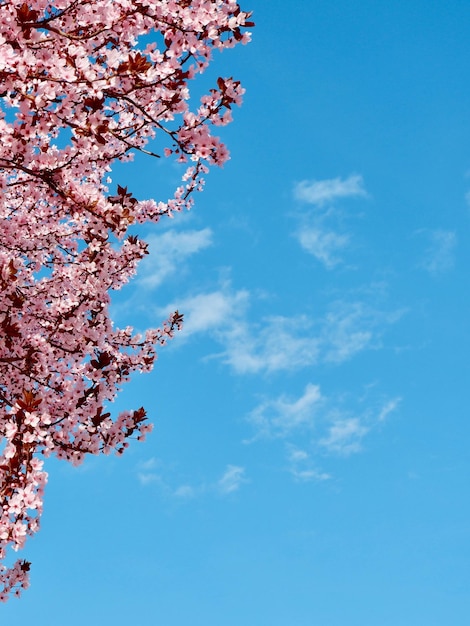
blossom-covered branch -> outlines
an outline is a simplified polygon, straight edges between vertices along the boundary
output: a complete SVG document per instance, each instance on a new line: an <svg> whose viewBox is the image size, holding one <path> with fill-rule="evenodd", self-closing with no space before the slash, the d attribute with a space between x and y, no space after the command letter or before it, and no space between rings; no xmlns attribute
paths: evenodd
<svg viewBox="0 0 470 626"><path fill-rule="evenodd" d="M231 121L231 106L241 102L243 91L238 81L221 77L195 110L190 110L189 82L206 69L215 51L249 41L250 16L231 0L147 0L29 1L0 2L0 212L2 223L0 238L0 433L4 443L0 455L0 560L5 559L7 547L22 548L27 537L38 530L46 477L41 456L55 455L79 465L85 455L124 451L132 435L141 440L150 429L143 407L114 417L106 408L133 371L150 371L156 357L155 347L164 344L182 326L182 316L177 311L159 328L138 336L131 328L115 329L109 316L110 291L121 288L134 274L148 247L138 236L128 234L129 225L152 221L191 206L193 191L201 189L208 166L224 164L228 151L212 129ZM138 201L128 189L119 185L112 195L107 182L113 162L130 160L137 151L153 157L172 157L188 165L181 184L167 201ZM1 569L2 600L28 586L29 562L19 561L10 568Z"/></svg>

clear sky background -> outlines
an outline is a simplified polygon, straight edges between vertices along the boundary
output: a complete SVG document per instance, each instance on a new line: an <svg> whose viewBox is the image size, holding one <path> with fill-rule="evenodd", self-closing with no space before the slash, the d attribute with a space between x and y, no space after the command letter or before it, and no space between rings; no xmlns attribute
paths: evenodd
<svg viewBox="0 0 470 626"><path fill-rule="evenodd" d="M52 461L41 531L20 555L32 561L32 587L20 598L0 607L0 624L33 623L42 626L122 625L163 626L468 626L470 581L469 461L470 246L470 5L468 0L334 0L247 0L244 10L253 9L256 24L251 45L222 53L198 88L208 87L219 74L240 79L247 90L244 104L223 134L233 158L221 171L212 171L193 211L144 230L152 249L135 282L114 298L113 313L116 323L142 329L158 325L175 307L186 314L182 335L162 350L153 374L134 378L116 402L116 410L145 406L156 428L145 443L134 443L124 457L90 458L80 469ZM140 198L163 199L178 182L181 170L164 159L117 168L114 178Z"/></svg>

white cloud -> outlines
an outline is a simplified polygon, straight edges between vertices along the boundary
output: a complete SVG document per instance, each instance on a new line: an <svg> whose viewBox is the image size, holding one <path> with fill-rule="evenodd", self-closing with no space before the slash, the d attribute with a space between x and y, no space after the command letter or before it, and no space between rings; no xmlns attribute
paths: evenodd
<svg viewBox="0 0 470 626"><path fill-rule="evenodd" d="M256 433L253 439L246 441L248 443L260 438L287 438L295 431L304 430L313 430L315 423L315 418L322 403L322 397L319 386L308 383L303 394L297 399L291 399L283 395L271 400L262 401L247 417L247 421L254 427Z"/></svg>
<svg viewBox="0 0 470 626"><path fill-rule="evenodd" d="M379 427L391 413L397 409L401 401L399 397L386 400L375 401L369 400L368 405L363 406L367 401L367 397L362 399L354 409L354 402L349 403L353 406L344 406L344 403L339 403L335 406L334 402L330 402L330 409L325 422L326 433L318 441L319 446L331 454L345 456L362 451L362 440L373 430Z"/></svg>
<svg viewBox="0 0 470 626"><path fill-rule="evenodd" d="M260 440L269 441L275 439L284 440L287 451L287 469L296 481L325 480L332 478L330 474L317 469L316 457L335 456L347 456L361 451L364 438L372 431L379 428L389 414L398 408L401 398L387 399L370 397L372 386L367 391L366 395L354 398L349 395L323 395L319 386L309 383L299 398L289 398L282 394L275 398L264 400L247 415L246 420L254 430L254 435L249 439L245 439L244 443L251 444Z"/></svg>
<svg viewBox="0 0 470 626"><path fill-rule="evenodd" d="M342 260L340 253L348 247L351 241L351 234L343 232L344 213L332 207L332 203L339 198L347 198L359 196L367 196L362 177L358 175L352 175L345 179L338 178L316 181L304 181L294 186L294 195L297 200L314 205L316 210L302 215L301 227L294 233L302 248L308 253L312 255L329 270L335 268ZM322 206L327 208L322 210Z"/></svg>
<svg viewBox="0 0 470 626"><path fill-rule="evenodd" d="M419 231L420 233L424 232L429 236L430 244L421 263L421 267L431 274L435 275L445 273L453 268L455 260L455 250L457 243L456 232L437 229L433 231Z"/></svg>
<svg viewBox="0 0 470 626"><path fill-rule="evenodd" d="M184 313L184 332L178 337L184 339L194 334L206 332L215 332L223 328L232 327L240 317L244 316L249 300L249 292L242 290L233 293L227 285L219 290L182 299L177 302L168 304L164 309L159 309L160 313L178 309Z"/></svg>
<svg viewBox="0 0 470 626"><path fill-rule="evenodd" d="M177 309L185 314L183 331L178 337L179 342L197 334L208 333L222 346L222 351L206 358L217 358L229 365L238 373L242 374L296 369L316 362L318 357L318 339L311 334L312 321L305 316L298 316L291 318L280 316L265 318L256 324L248 321L248 309L251 296L247 290L232 291L229 284L225 284L217 291L200 294L173 302L156 312L160 315L167 315L169 311Z"/></svg>
<svg viewBox="0 0 470 626"><path fill-rule="evenodd" d="M303 181L295 185L294 193L295 198L300 201L315 205L320 206L330 203L339 198L362 196L368 196L365 189L362 176L358 175L352 175L345 179L338 178L321 180Z"/></svg>
<svg viewBox="0 0 470 626"><path fill-rule="evenodd" d="M308 453L295 447L296 446L291 446L289 447L288 456L289 460L294 463L299 463L308 460L309 456Z"/></svg>
<svg viewBox="0 0 470 626"><path fill-rule="evenodd" d="M329 362L340 363L347 361L355 354L369 347L375 335L374 331L377 324L376 317L377 311L368 311L364 304L360 302L350 303L338 302L331 311L327 313L324 324L322 334L325 361Z"/></svg>
<svg viewBox="0 0 470 626"><path fill-rule="evenodd" d="M139 468L143 470L148 471L154 469L160 465L160 463L158 459L154 457L152 457L146 461L139 463Z"/></svg>
<svg viewBox="0 0 470 626"><path fill-rule="evenodd" d="M227 464L225 470L219 478L210 482L204 480L194 484L190 482L178 480L175 474L175 468L171 465L165 465L159 460L155 458L150 459L139 463L138 462L136 476L141 485L147 487L153 484L157 489L168 497L176 498L180 500L188 500L210 494L219 494L226 495L238 491L243 483L249 482L245 475L245 468L241 466Z"/></svg>
<svg viewBox="0 0 470 626"><path fill-rule="evenodd" d="M318 338L311 335L312 322L305 316L298 316L291 318L279 316L264 319L258 324L249 324L246 320L241 320L219 333L219 339L226 349L218 355L239 374L293 370L318 362Z"/></svg>
<svg viewBox="0 0 470 626"><path fill-rule="evenodd" d="M138 466L137 478L142 485L147 485L153 483L162 483L161 475L157 471L161 464L157 458L153 457L146 461L140 462Z"/></svg>
<svg viewBox="0 0 470 626"><path fill-rule="evenodd" d="M185 261L192 255L212 245L212 231L208 228L200 230L192 230L180 231L170 230L158 235L151 235L146 240L149 245L149 255L144 258L139 266L138 281L141 286L150 289L156 288L166 279L182 267Z"/></svg>
<svg viewBox="0 0 470 626"><path fill-rule="evenodd" d="M323 352L322 357L325 362L341 363L351 359L357 353L367 349L375 349L380 347L380 338L385 327L398 321L403 314L403 309L390 312L383 311L368 305L361 301L337 301L332 304L324 320L321 335Z"/></svg>
<svg viewBox="0 0 470 626"><path fill-rule="evenodd" d="M227 282L219 290L200 294L173 302L155 312L159 315L167 315L169 311L177 309L185 314L183 332L177 336L176 344L196 335L207 334L221 346L221 350L205 357L207 359L219 359L239 374L272 373L282 371L293 371L324 362L331 363L341 363L350 359L360 351L378 348L385 328L399 319L404 311L385 312L368 305L362 301L336 301L332 303L326 313L316 319L301 314L290 317L280 315L267 317L255 322L249 320L250 293L245 290L233 291Z"/></svg>
<svg viewBox="0 0 470 626"><path fill-rule="evenodd" d="M396 410L401 402L401 398L397 397L385 403L385 405L381 408L377 417L377 422L381 422L385 421L389 414Z"/></svg>
<svg viewBox="0 0 470 626"><path fill-rule="evenodd" d="M192 498L196 496L197 494L197 489L189 485L181 485L181 486L174 490L173 495L177 497L178 498Z"/></svg>
<svg viewBox="0 0 470 626"><path fill-rule="evenodd" d="M223 494L228 494L233 492L239 490L242 483L247 482L245 476L245 468L238 466L228 465L222 477L218 480L217 485L218 490Z"/></svg>
<svg viewBox="0 0 470 626"><path fill-rule="evenodd" d="M333 269L341 260L337 253L348 245L350 239L349 235L337 233L331 230L325 230L319 226L306 227L302 228L297 233L298 240L304 250L316 257L328 269Z"/></svg>
<svg viewBox="0 0 470 626"><path fill-rule="evenodd" d="M153 472L138 472L137 476L140 483L145 486L146 485L153 483L157 483L161 484L162 480L160 475Z"/></svg>
<svg viewBox="0 0 470 626"><path fill-rule="evenodd" d="M289 464L288 469L295 480L299 482L322 481L330 479L331 475L325 472L318 471L312 464L311 457L305 450L300 449L293 445L289 444L287 447L287 456Z"/></svg>
<svg viewBox="0 0 470 626"><path fill-rule="evenodd" d="M347 455L361 451L361 443L364 436L369 432L369 428L363 424L360 418L354 417L344 418L346 417L338 417L328 429L328 433L326 437L320 439L319 444L324 447L330 452L342 455Z"/></svg>

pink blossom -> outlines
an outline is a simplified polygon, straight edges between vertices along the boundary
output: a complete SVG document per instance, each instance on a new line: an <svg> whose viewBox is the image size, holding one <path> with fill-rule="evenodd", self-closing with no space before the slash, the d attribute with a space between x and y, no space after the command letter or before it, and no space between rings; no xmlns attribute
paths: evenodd
<svg viewBox="0 0 470 626"><path fill-rule="evenodd" d="M187 2L173 0L62 2L51 4L42 0L12 0L2 3L0 26L0 218L0 366L2 385L0 397L0 430L5 442L0 457L1 483L0 560L4 559L8 548L21 549L27 537L38 531L46 478L42 458L53 455L79 465L87 454L123 453L131 439L143 440L151 428L143 408L112 416L108 407L132 372L149 372L156 360L156 346L164 345L182 326L182 316L177 311L157 329L150 330L142 337L127 329L114 328L109 316L110 293L130 281L148 248L139 237L129 234L129 226L157 220L192 207L192 193L202 189L209 164L222 165L230 155L213 130L230 122L232 105L240 104L244 91L237 80L220 77L196 110L191 110L190 82L207 68L214 51L249 41L250 16L232 0L202 0ZM160 138L164 155L189 165L181 183L169 199L137 201L131 190L119 185L109 192L111 165L117 160L130 161L137 152L153 158L148 142ZM28 587L29 562L17 561L10 569L0 565L0 602ZM138 46L153 33L157 42Z"/></svg>

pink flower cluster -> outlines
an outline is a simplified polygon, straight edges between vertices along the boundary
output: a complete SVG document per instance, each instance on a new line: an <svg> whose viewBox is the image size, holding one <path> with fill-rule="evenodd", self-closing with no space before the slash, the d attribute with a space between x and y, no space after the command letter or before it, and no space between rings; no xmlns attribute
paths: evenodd
<svg viewBox="0 0 470 626"><path fill-rule="evenodd" d="M231 105L240 104L243 90L237 80L221 78L195 111L189 109L189 82L208 67L213 51L249 41L250 16L232 0L33 0L11 0L0 4L0 210L0 426L0 560L6 559L7 548L22 549L26 538L38 530L46 477L41 456L55 455L78 465L86 454L124 452L131 436L141 440L150 429L143 407L113 418L107 408L133 371L149 372L156 357L155 346L164 344L182 324L182 317L177 311L159 328L137 336L130 328L116 329L109 318L110 291L121 288L132 276L147 250L145 242L128 234L129 225L154 220L191 206L191 193L201 188L208 165L222 165L229 155L212 128L231 121ZM167 202L139 201L126 188L118 185L115 195L108 194L107 181L113 162L129 160L137 151L153 157L165 156L189 163L181 184ZM19 560L11 567L0 567L1 601L28 586L29 562Z"/></svg>

